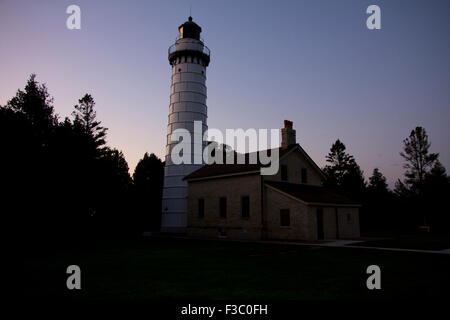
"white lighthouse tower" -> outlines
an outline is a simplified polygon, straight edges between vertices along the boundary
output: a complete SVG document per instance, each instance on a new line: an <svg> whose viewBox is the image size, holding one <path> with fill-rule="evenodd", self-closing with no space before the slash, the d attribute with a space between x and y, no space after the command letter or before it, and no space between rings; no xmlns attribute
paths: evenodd
<svg viewBox="0 0 450 320"><path fill-rule="evenodd" d="M207 131L207 112L206 99L207 95L206 84L206 69L210 61L210 53L200 37L201 28L190 18L179 27L179 35L174 45L169 48L168 60L172 68L172 81L171 88L165 163L164 188L163 190L161 232L185 232L187 224L187 182L182 180L185 176L202 166L202 164L194 164L195 153L201 153L205 144L204 140L194 136L194 121L202 121L202 132ZM183 164L175 165L171 160L171 151L176 142L171 142L171 133L178 128L183 128L191 132L191 164ZM200 146L195 146L196 141L202 141Z"/></svg>

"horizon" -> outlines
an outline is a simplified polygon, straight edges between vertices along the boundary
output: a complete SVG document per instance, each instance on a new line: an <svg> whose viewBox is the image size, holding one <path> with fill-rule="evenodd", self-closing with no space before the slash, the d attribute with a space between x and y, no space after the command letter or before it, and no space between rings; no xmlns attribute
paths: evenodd
<svg viewBox="0 0 450 320"><path fill-rule="evenodd" d="M445 14L450 3L443 1L434 1L429 4L405 1L391 3L384 1L347 1L343 3L327 2L328 11L323 11L324 3L283 1L284 7L268 1L258 2L257 11L251 1L241 4L197 1L192 10L193 20L203 28L202 37L211 51L211 63L207 73L208 103L208 127L222 130L240 128L281 128L284 120L292 120L297 134L297 141L321 168L332 144L339 138L354 157L368 179L376 166L385 175L391 189L398 178L403 179L402 142L416 126L425 127L431 142L431 152L439 153L441 162L447 169L450 165L450 152L448 145L450 130L448 126L450 93L450 40L445 34L450 24ZM108 130L107 145L123 151L131 173L146 151L164 160L170 88L170 66L167 60L167 49L174 43L178 26L188 19L189 5L180 1L127 3L123 1L101 2L78 1L82 14L82 30L69 30L64 26L68 16L64 11L71 1L30 3L18 1L12 4L0 3L0 35L6 48L15 48L0 52L0 88L0 105L4 105L19 89L23 89L30 74L36 73L38 82L46 83L50 94L54 99L55 112L62 119L70 116L74 106L85 93L91 93L96 102L98 118ZM374 2L382 7L382 30L367 30L365 8Z"/></svg>

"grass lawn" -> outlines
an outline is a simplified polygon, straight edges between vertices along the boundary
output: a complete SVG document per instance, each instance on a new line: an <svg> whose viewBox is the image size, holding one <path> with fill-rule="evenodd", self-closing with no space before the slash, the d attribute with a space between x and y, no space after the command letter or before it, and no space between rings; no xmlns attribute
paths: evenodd
<svg viewBox="0 0 450 320"><path fill-rule="evenodd" d="M47 299L58 298L97 300L112 299L126 300L197 299L220 300L229 299L269 301L325 299L362 299L447 298L450 285L450 255L374 251L365 249L307 247L301 246L173 239L148 239L134 246L83 250L69 250L46 256L35 251L25 255L24 264L27 279L24 290L25 296ZM82 289L70 291L66 289L66 267L73 264L79 265L81 269ZM372 264L380 265L382 290L371 291L366 288L366 267Z"/></svg>

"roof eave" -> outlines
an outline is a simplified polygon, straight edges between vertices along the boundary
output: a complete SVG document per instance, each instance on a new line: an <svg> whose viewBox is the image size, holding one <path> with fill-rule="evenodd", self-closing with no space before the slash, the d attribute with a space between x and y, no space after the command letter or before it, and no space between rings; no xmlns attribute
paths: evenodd
<svg viewBox="0 0 450 320"><path fill-rule="evenodd" d="M339 207L358 207L358 208L362 206L361 204L353 203L355 204L347 203L339 203L313 202L309 202L292 195L271 185L267 183L264 185L288 197L305 205L310 206L318 206Z"/></svg>
<svg viewBox="0 0 450 320"><path fill-rule="evenodd" d="M190 178L187 176L184 178L182 179L189 182L192 181L206 180L219 178L223 178L235 176L245 175L249 175L258 173L259 175L260 171L261 170L253 170L249 171L246 171L228 174L219 174L208 176L195 178Z"/></svg>

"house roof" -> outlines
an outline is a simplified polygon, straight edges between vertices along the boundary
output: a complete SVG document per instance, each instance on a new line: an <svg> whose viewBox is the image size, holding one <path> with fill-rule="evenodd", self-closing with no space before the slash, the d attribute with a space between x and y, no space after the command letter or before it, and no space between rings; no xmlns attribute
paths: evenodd
<svg viewBox="0 0 450 320"><path fill-rule="evenodd" d="M280 191L293 197L309 204L335 204L340 205L359 206L359 203L339 194L330 191L326 188L321 186L317 186L302 184L297 184L285 182L266 181L265 184Z"/></svg>
<svg viewBox="0 0 450 320"><path fill-rule="evenodd" d="M210 165L205 165L197 170L184 177L183 181L184 180L188 180L211 177L227 175L244 174L259 171L263 166L259 161L259 157L257 157L257 164L251 164L249 160L252 153L245 153L245 164L236 164L237 154L236 152L234 155L234 164L219 164L215 163ZM278 148L279 152L279 159L285 155L294 149L300 147L297 143L286 148ZM271 156L272 149L267 149L267 156ZM308 156L307 158L311 161L312 161ZM258 151L256 154L258 155Z"/></svg>

